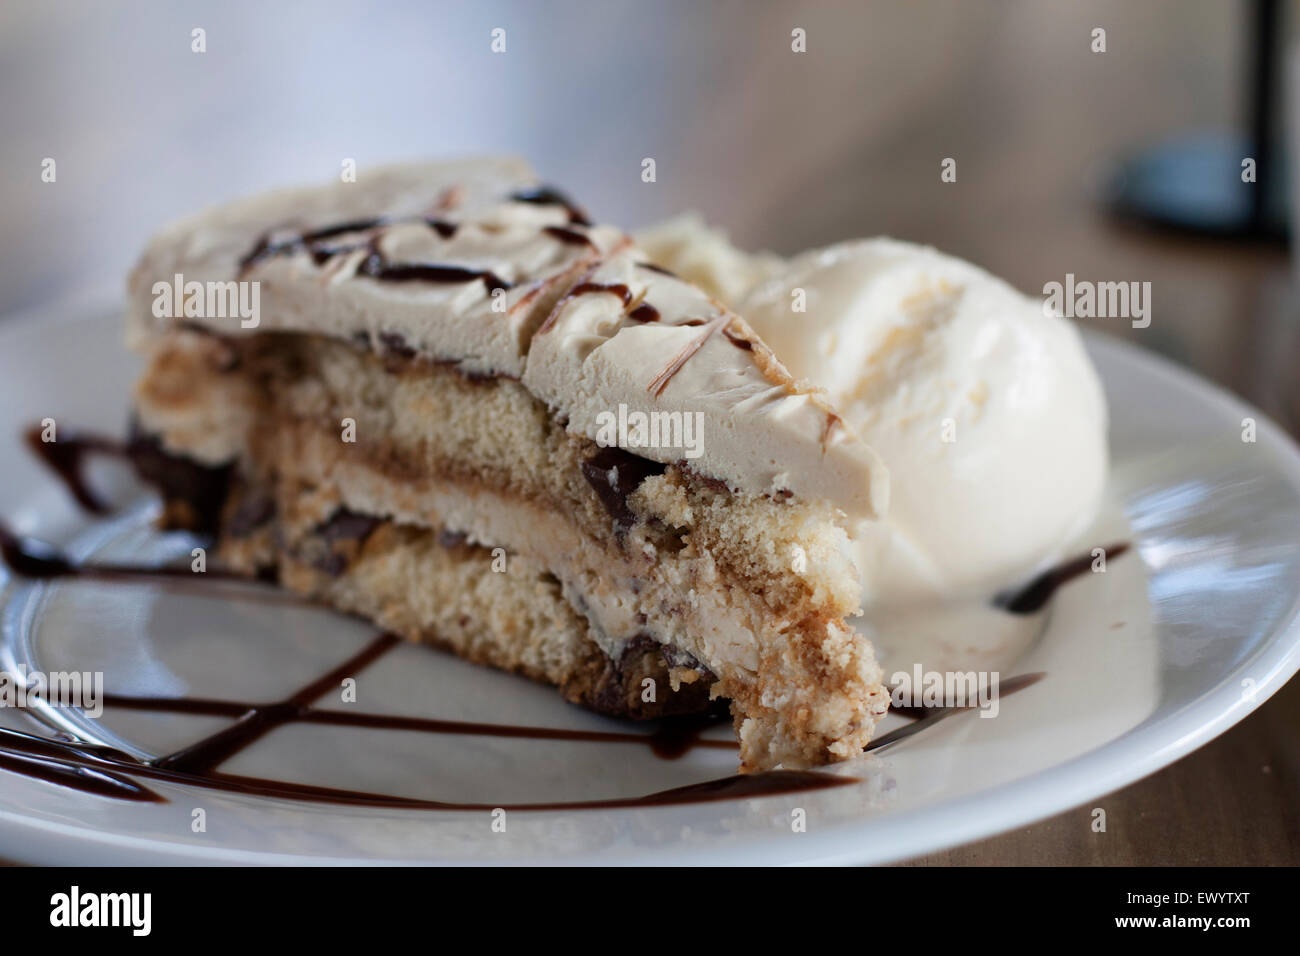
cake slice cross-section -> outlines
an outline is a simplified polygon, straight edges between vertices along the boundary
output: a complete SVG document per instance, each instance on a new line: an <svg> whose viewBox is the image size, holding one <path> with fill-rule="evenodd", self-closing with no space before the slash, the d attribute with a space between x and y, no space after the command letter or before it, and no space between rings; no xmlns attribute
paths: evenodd
<svg viewBox="0 0 1300 956"><path fill-rule="evenodd" d="M845 622L858 608L860 589L845 530L883 511L888 480L877 458L817 395L799 386L746 323L697 288L659 269L618 229L591 224L585 213L514 160L475 160L375 170L354 182L286 192L218 207L164 230L151 242L129 280L129 340L147 361L134 395L135 429L156 448L160 480L173 458L218 477L223 494L193 501L184 484L162 480L167 523L214 532L217 560L463 657L552 684L570 701L612 715L642 719L729 705L737 729L743 770L812 766L859 754L889 701L868 641ZM205 307L233 285L259 306L255 318Z"/></svg>

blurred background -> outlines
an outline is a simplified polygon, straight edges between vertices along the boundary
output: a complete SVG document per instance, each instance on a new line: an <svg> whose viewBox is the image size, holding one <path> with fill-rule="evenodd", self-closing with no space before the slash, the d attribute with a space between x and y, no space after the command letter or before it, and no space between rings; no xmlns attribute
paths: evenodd
<svg viewBox="0 0 1300 956"><path fill-rule="evenodd" d="M1152 325L1135 331L1120 319L1083 321L1166 354L1245 396L1294 431L1300 431L1300 327L1286 246L1276 238L1212 239L1147 226L1115 215L1106 197L1121 162L1186 137L1222 137L1289 113L1284 50L1294 4L1281 2L1267 40L1280 55L1259 96L1261 4L1240 0L909 0L428 2L124 2L44 0L0 7L0 316L90 287L116 289L148 236L168 219L252 190L337 177L345 157L365 167L396 159L506 151L522 154L600 218L632 229L685 209L697 209L745 248L789 252L850 237L887 234L934 245L975 262L1031 293L1065 277L1152 282ZM1123 797L1150 820L1125 860L1065 817L982 846L967 862L1059 862L1115 853L1095 862L1154 862L1195 833L1222 863L1297 859L1297 757L1294 736L1300 694L1290 687L1241 727ZM1286 176L1279 137L1253 147L1277 196ZM1234 163L1219 186L1238 196L1244 188ZM940 163L957 160L957 182L940 182ZM491 53L491 30L505 29L506 53ZM656 159L657 182L641 182L641 162ZM790 50L794 28L806 30L807 53ZM1231 834L1213 828L1205 815L1238 821ZM193 29L205 30L206 53L191 52ZM56 160L57 181L41 182L44 159ZM1105 29L1105 52L1093 52L1096 28Z"/></svg>
<svg viewBox="0 0 1300 956"><path fill-rule="evenodd" d="M1154 317L1139 340L1243 392L1295 427L1300 411L1278 380L1300 348L1288 315L1288 264L1281 244L1190 241L1120 224L1098 197L1118 161L1184 136L1249 130L1256 4L1242 0L1094 0L1069 4L1042 0L795 0L466 2L122 2L45 0L0 7L0 315L90 285L115 288L150 233L173 217L250 190L335 177L347 156L364 166L401 158L501 151L521 153L601 218L632 228L684 209L697 209L744 247L788 252L845 238L883 233L932 244L982 265L1031 293L1072 271L1079 279L1152 281ZM940 182L940 161L957 159L957 182ZM644 157L656 159L657 183L639 179ZM806 30L807 53L791 52L791 30ZM506 30L506 53L490 52L490 32ZM56 183L41 182L43 159L56 160ZM206 33L206 53L190 51L195 27ZM1095 28L1106 30L1106 51L1092 52Z"/></svg>

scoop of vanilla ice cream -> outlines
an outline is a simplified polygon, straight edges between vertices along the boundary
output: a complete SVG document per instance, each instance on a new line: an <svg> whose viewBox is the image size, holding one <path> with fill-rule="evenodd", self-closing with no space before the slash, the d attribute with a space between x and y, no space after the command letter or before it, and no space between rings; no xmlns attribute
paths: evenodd
<svg viewBox="0 0 1300 956"><path fill-rule="evenodd" d="M1060 556L1097 513L1108 470L1105 395L1075 329L1063 318L1044 314L1041 304L975 266L928 248L883 238L848 242L799 255L774 272L770 261L757 273L734 265L735 249L726 254L727 291L720 296L750 323L793 374L824 390L834 406L883 459L890 472L891 501L886 519L859 528L854 543L867 601L889 604L933 596L992 591ZM707 256L720 240L714 233L687 258ZM676 271L680 262L666 253L659 262Z"/></svg>
<svg viewBox="0 0 1300 956"><path fill-rule="evenodd" d="M845 243L796 256L783 271L742 296L734 305L793 373L823 388L842 415L883 458L891 474L891 506L885 522L863 528L856 546L868 593L879 601L998 587L1059 554L1096 514L1108 471L1105 395L1074 327L1007 284L972 265L930 249L886 238ZM801 289L807 312L796 312Z"/></svg>

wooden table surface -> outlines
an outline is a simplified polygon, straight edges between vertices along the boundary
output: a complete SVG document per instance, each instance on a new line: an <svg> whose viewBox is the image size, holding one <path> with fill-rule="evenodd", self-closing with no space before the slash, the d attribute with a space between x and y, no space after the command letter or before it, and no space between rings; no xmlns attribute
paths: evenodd
<svg viewBox="0 0 1300 956"><path fill-rule="evenodd" d="M1183 133L1229 128L1245 121L1241 58L1247 5L1206 0L1059 2L1036 0L879 2L553 3L204 3L158 5L143 17L122 5L54 0L0 9L0 78L5 86L0 143L0 314L91 283L118 282L146 237L165 219L254 188L336 176L342 157L360 161L507 149L529 155L548 177L573 189L597 215L631 227L684 208L698 208L747 247L785 252L854 236L891 233L971 259L1031 293L1062 277L1152 282L1153 320L1149 329L1104 326L1230 387L1300 434L1300 322L1285 250L1169 237L1117 225L1098 202L1097 189L1116 158ZM1090 805L997 838L925 857L914 864L1300 863L1300 684L1293 682L1240 725L1177 764L1100 801L1111 823L1105 835L1090 831ZM507 28L508 53L494 57L486 47L493 26ZM57 185L38 179L43 157L58 159ZM207 53L190 52L191 28L207 29ZM944 157L958 160L957 183L939 182ZM657 159L657 182L639 181L643 158ZM808 52L789 50L795 27L807 30ZM1090 51L1091 30L1107 30L1107 52Z"/></svg>

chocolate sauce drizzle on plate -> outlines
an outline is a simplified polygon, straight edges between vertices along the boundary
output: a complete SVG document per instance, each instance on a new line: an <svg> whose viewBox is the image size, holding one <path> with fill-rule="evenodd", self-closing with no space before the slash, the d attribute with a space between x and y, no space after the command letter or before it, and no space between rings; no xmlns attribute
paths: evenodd
<svg viewBox="0 0 1300 956"><path fill-rule="evenodd" d="M1000 593L993 598L993 605L1012 614L1023 615L1036 613L1044 608L1060 587L1090 571L1095 558L1089 553L1063 562L1041 573L1019 589ZM1108 560L1118 557L1130 550L1130 543L1116 541L1103 549Z"/></svg>
<svg viewBox="0 0 1300 956"><path fill-rule="evenodd" d="M349 658L280 701L258 703L194 697L179 698L105 694L104 706L140 711L229 717L232 724L175 752L142 761L120 750L73 739L47 738L0 728L0 768L88 794L136 802L163 802L167 799L140 781L166 782L242 794L339 805L429 810L477 811L494 809L501 804L458 803L287 782L220 772L219 766L278 727L295 722L410 732L645 746L662 759L676 759L696 747L734 750L734 742L701 737L718 719L714 713L662 719L654 733L589 731L493 724L325 709L313 706L316 700L402 643L396 634L380 634ZM540 810L615 809L679 805L796 793L844 786L859 782L854 778L817 771L773 771L733 776L638 797L506 805L503 809ZM79 564L48 544L18 536L0 524L0 555L17 575L38 579L83 578L120 581L145 580L248 579L215 571L197 575L187 567L130 565ZM85 508L100 514L107 508L85 483L85 460L96 453L131 460L142 449L89 433L67 435L56 443L39 442L39 428L27 432L27 442ZM1040 575L1018 593L999 596L994 602L1012 613L1031 613L1041 608L1056 590L1091 567L1091 556L1070 561ZM917 708L916 722L872 741L867 750L883 749L964 708ZM612 495L620 490L640 461L593 460L586 477L608 483ZM1028 674L1002 681L999 692L1003 696L1036 682L1044 675ZM1121 555L1128 545L1112 545L1108 554Z"/></svg>
<svg viewBox="0 0 1300 956"><path fill-rule="evenodd" d="M295 783L219 772L220 765L280 726L296 722L408 732L645 745L664 759L674 759L696 746L735 750L731 741L701 740L698 733L717 723L716 718L667 718L654 734L588 731L479 723L316 709L310 704L403 642L396 634L381 634L352 656L280 702L260 703L208 699L104 695L104 706L139 711L233 717L231 725L176 752L143 762L117 749L74 741L63 741L0 729L0 768L91 794L135 801L166 802L164 797L137 782L135 778L203 787L228 792L358 806L467 811L492 809L541 810L611 809L703 802L806 791L849 785L856 779L817 772L774 772L722 779L639 797L506 805L439 801Z"/></svg>
<svg viewBox="0 0 1300 956"><path fill-rule="evenodd" d="M38 779L89 794L137 802L167 802L159 794L141 785L118 769L123 766L133 766L139 763L128 755L115 749L81 742L50 739L6 729L0 729L0 769Z"/></svg>
<svg viewBox="0 0 1300 956"><path fill-rule="evenodd" d="M117 440L87 433L78 433L67 437L62 441L43 441L43 427L36 425L24 431L24 441L29 450L60 478L68 491L85 510L95 514L106 514L109 509L102 499L91 490L85 480L86 462L93 454L124 458L126 451L125 444Z"/></svg>
<svg viewBox="0 0 1300 956"><path fill-rule="evenodd" d="M978 703L964 706L928 707L924 706L891 707L890 712L910 719L914 722L869 741L864 750L868 752L876 751L893 745L928 728L939 721L957 713L978 708ZM1000 681L996 698L1000 699L1039 682L1047 675L1042 672L1020 675Z"/></svg>
<svg viewBox="0 0 1300 956"><path fill-rule="evenodd" d="M192 786L232 793L335 805L441 811L482 811L495 809L545 811L641 808L712 802L813 791L855 784L854 778L810 771L771 771L766 773L734 776L636 797L599 800L511 804L449 802L288 782L250 776L214 772L200 776L161 767L109 748L37 737L9 730L0 730L0 768L90 794L140 802L166 802L166 798L132 778Z"/></svg>

